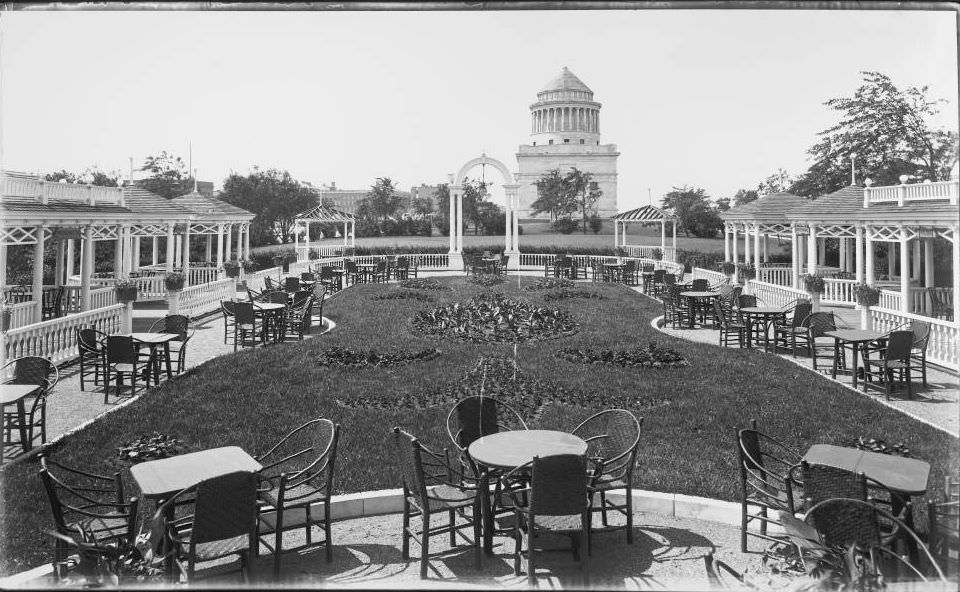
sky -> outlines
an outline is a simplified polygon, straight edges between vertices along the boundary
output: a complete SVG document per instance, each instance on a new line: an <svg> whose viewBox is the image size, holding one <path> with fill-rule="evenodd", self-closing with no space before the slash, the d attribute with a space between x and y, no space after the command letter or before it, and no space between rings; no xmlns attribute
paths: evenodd
<svg viewBox="0 0 960 592"><path fill-rule="evenodd" d="M220 184L231 172L246 174L254 167L287 169L298 180L364 190L381 177L391 177L399 188L444 182L467 161L485 152L515 172L518 145L531 143L529 107L544 84L566 66L593 90L600 109L601 142L619 146L619 210L648 204L648 190L654 201L675 186L698 186L716 199L752 187L782 167L796 177L809 166L806 152L821 131L838 121L838 114L822 104L832 97L849 96L861 84L860 70L885 72L900 87L928 85L930 96L949 100L936 124L957 129L958 81L956 13L952 11L842 10L689 10L300 12L102 11L7 11L0 14L0 167L20 171L83 170L90 166L127 173L131 156L138 167L146 156L165 150L187 159L190 145L199 178ZM504 181L488 169L495 188Z"/></svg>

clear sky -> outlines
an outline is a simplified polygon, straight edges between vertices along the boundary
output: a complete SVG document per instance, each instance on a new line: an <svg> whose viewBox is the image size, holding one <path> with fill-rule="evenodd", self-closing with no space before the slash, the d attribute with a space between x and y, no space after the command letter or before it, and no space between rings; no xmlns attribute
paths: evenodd
<svg viewBox="0 0 960 592"><path fill-rule="evenodd" d="M466 161L485 151L515 171L517 145L531 142L529 106L542 86L566 65L592 89L601 107L601 140L619 147L619 209L647 204L647 187L656 199L674 185L700 185L713 197L731 196L738 188L751 188L781 167L796 176L807 168L806 153L820 131L838 120L822 103L831 97L849 95L860 83L860 70L880 70L900 86L929 85L931 96L950 100L939 123L957 128L957 18L953 11L634 10L630 11L369 12L36 11L0 13L0 106L3 168L45 172L62 168L79 172L89 166L127 171L130 155L138 166L146 155L168 150L186 158L190 141L200 178L220 183L231 171L247 173L252 166L285 168L298 179L348 188L368 188L379 176L391 176L400 188L442 182Z"/></svg>

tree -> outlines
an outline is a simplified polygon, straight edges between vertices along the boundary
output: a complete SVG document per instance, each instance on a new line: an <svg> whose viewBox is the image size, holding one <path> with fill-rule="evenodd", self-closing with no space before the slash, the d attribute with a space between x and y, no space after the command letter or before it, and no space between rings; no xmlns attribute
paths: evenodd
<svg viewBox="0 0 960 592"><path fill-rule="evenodd" d="M757 189L754 193L757 196L763 196L772 193L787 192L795 184L796 180L791 177L784 169L778 168L777 172L769 176L759 183Z"/></svg>
<svg viewBox="0 0 960 592"><path fill-rule="evenodd" d="M463 213L464 221L474 224L474 233L478 234L482 226L481 221L481 212L485 211L481 205L487 203L488 194L487 189L487 184L480 180L473 180L465 178L462 184L462 191Z"/></svg>
<svg viewBox="0 0 960 592"><path fill-rule="evenodd" d="M534 215L541 213L549 213L551 221L563 216L568 216L575 211L569 191L569 187L565 182L565 178L558 169L551 169L545 173L534 183L537 187L538 199L531 204L531 208Z"/></svg>
<svg viewBox="0 0 960 592"><path fill-rule="evenodd" d="M219 197L229 203L253 212L256 216L251 224L251 244L256 246L276 243L278 238L282 243L291 242L291 233L294 219L297 214L310 209L319 204L319 195L316 190L292 178L289 172L270 169L264 171L254 167L248 176L244 176L233 173L225 180Z"/></svg>
<svg viewBox="0 0 960 592"><path fill-rule="evenodd" d="M449 207L448 205L450 197L449 188L448 184L440 184L434 192L434 197L440 206L437 211L434 221L440 234L444 236L450 236L450 230Z"/></svg>
<svg viewBox="0 0 960 592"><path fill-rule="evenodd" d="M723 223L717 212L716 206L711 205L709 197L702 188L685 187L673 187L673 191L666 194L662 200L662 208L671 212L677 219L679 229L683 231L685 236L693 235L699 237L713 237L723 227Z"/></svg>
<svg viewBox="0 0 960 592"><path fill-rule="evenodd" d="M887 75L872 71L861 72L863 83L851 97L832 98L823 104L842 114L839 123L817 134L823 138L807 151L813 161L806 173L789 189L798 195L815 196L835 191L849 184L851 155L856 154L855 166L862 176L870 176L877 185L896 185L900 175L935 181L949 178L949 170L957 154L957 133L931 127L927 120L936 115L943 100L931 100L927 98L928 87L898 89Z"/></svg>
<svg viewBox="0 0 960 592"><path fill-rule="evenodd" d="M757 190L751 190L739 189L733 197L733 205L736 207L744 205L758 199L759 195Z"/></svg>
<svg viewBox="0 0 960 592"><path fill-rule="evenodd" d="M411 208L414 213L422 216L426 216L434 213L434 202L431 196L426 196L418 194L411 202ZM436 189L434 194L436 194Z"/></svg>
<svg viewBox="0 0 960 592"><path fill-rule="evenodd" d="M365 197L360 203L357 210L357 217L376 223L382 222L396 215L401 205L401 197L397 194L391 178L383 177L377 180Z"/></svg>
<svg viewBox="0 0 960 592"><path fill-rule="evenodd" d="M68 183L81 184L88 184L96 186L115 187L119 186L119 182L121 175L119 171L114 171L107 173L100 170L96 166L91 166L79 175L68 171L64 169L47 174L43 177L47 181L53 181L57 182L64 181Z"/></svg>
<svg viewBox="0 0 960 592"><path fill-rule="evenodd" d="M731 206L731 198L727 197L723 197L725 198L720 198L716 199L716 207L717 211L721 212L729 210ZM738 193L739 195L739 192L744 190L739 190Z"/></svg>
<svg viewBox="0 0 960 592"><path fill-rule="evenodd" d="M148 191L169 199L190 193L193 189L194 180L182 159L163 150L160 154L145 157L144 163L139 170L151 173L151 177L137 181L137 185Z"/></svg>
<svg viewBox="0 0 960 592"><path fill-rule="evenodd" d="M592 174L581 171L574 166L564 179L564 183L567 185L571 200L576 209L573 211L580 211L582 218L582 230L585 235L587 231L587 220L589 213L592 213L597 202L603 194L597 183L592 180Z"/></svg>

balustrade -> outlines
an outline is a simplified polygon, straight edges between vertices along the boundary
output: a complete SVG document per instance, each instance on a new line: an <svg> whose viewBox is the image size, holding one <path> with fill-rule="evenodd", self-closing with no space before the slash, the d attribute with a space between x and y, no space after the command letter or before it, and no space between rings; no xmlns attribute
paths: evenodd
<svg viewBox="0 0 960 592"><path fill-rule="evenodd" d="M907 325L913 320L920 320L930 324L931 330L926 353L928 361L955 370L960 370L960 328L960 324L939 319L908 313L903 313L884 306L870 308L874 331L888 332Z"/></svg>
<svg viewBox="0 0 960 592"><path fill-rule="evenodd" d="M844 305L856 304L856 298L853 289L858 282L851 280L824 278L824 292L821 301L826 304L846 304Z"/></svg>
<svg viewBox="0 0 960 592"><path fill-rule="evenodd" d="M758 279L761 281L782 286L790 286L792 283L792 267L788 264L762 264L758 271Z"/></svg>
<svg viewBox="0 0 960 592"><path fill-rule="evenodd" d="M107 307L94 309L86 312L32 324L9 331L6 335L4 355L6 360L29 355L47 357L55 363L65 362L78 355L75 333L76 328L91 327L108 334L119 332L121 322L121 316L124 306L118 303Z"/></svg>
<svg viewBox="0 0 960 592"><path fill-rule="evenodd" d="M178 293L178 300L179 314L194 317L219 309L221 301L231 299L235 294L235 278L226 279L186 288Z"/></svg>
<svg viewBox="0 0 960 592"><path fill-rule="evenodd" d="M799 298L809 298L809 295L803 290L796 289L788 286L783 286L761 281L751 280L747 282L754 295L765 305L782 307Z"/></svg>

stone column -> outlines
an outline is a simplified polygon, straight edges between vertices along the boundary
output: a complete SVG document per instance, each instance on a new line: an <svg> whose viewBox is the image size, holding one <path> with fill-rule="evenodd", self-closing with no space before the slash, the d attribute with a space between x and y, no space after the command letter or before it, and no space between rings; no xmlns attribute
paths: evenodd
<svg viewBox="0 0 960 592"><path fill-rule="evenodd" d="M139 271L140 266L141 248L141 240L140 236L136 236L132 238L133 243L131 269L133 271Z"/></svg>
<svg viewBox="0 0 960 592"><path fill-rule="evenodd" d="M910 254L908 236L906 230L901 225L900 230L900 245L899 249L900 255L900 268L901 312L907 313L911 312L910 291Z"/></svg>
<svg viewBox="0 0 960 592"><path fill-rule="evenodd" d="M887 255L888 269L888 278L892 280L894 275L896 275L896 243L892 242L888 242L887 245L888 246L887 250L888 256Z"/></svg>
<svg viewBox="0 0 960 592"><path fill-rule="evenodd" d="M456 252L456 240L455 233L456 223L455 192L452 183L448 186L449 200L449 215L448 219L449 223L449 253L453 253ZM344 236L346 237L346 231Z"/></svg>
<svg viewBox="0 0 960 592"><path fill-rule="evenodd" d="M205 261L213 261L213 235L208 233L205 237Z"/></svg>
<svg viewBox="0 0 960 592"><path fill-rule="evenodd" d="M816 234L817 226L811 223L809 226L809 234L806 240L808 241L807 246L808 274L813 275L817 273L817 239Z"/></svg>
<svg viewBox="0 0 960 592"><path fill-rule="evenodd" d="M800 251L796 223L791 223L791 286L795 289L799 289L799 271L800 267L799 257Z"/></svg>
<svg viewBox="0 0 960 592"><path fill-rule="evenodd" d="M133 230L128 226L123 227L123 273L128 275L132 271L134 256L132 247L133 243L131 234Z"/></svg>
<svg viewBox="0 0 960 592"><path fill-rule="evenodd" d="M665 249L666 245L666 231L665 220L661 218L661 243L660 245L661 253L664 254L666 253Z"/></svg>
<svg viewBox="0 0 960 592"><path fill-rule="evenodd" d="M764 234L762 243L763 251L762 258L763 256L763 262L766 263L769 261L769 236L766 234Z"/></svg>
<svg viewBox="0 0 960 592"><path fill-rule="evenodd" d="M249 224L246 225L244 236L244 242L245 240L244 249L244 258L249 261L250 257L250 231L251 229Z"/></svg>
<svg viewBox="0 0 960 592"><path fill-rule="evenodd" d="M32 322L39 322L43 316L41 315L43 283L44 261L43 257L45 242L45 232L43 227L37 227L36 232L36 242L34 247L34 251L32 283L32 298L35 305Z"/></svg>
<svg viewBox="0 0 960 592"><path fill-rule="evenodd" d="M619 245L620 243L619 235L618 231L619 227L619 222L615 220L614 221L614 245L615 247Z"/></svg>
<svg viewBox="0 0 960 592"><path fill-rule="evenodd" d="M864 231L862 225L857 225L855 230L854 253L853 262L855 269L855 278L858 283L864 283L864 250L863 246L864 240Z"/></svg>
<svg viewBox="0 0 960 592"><path fill-rule="evenodd" d="M913 243L912 250L912 260L910 277L914 280L919 280L921 276L921 246L919 236Z"/></svg>
<svg viewBox="0 0 960 592"><path fill-rule="evenodd" d="M743 231L744 247L744 265L748 266L752 264L751 246L751 225L745 222Z"/></svg>
<svg viewBox="0 0 960 592"><path fill-rule="evenodd" d="M754 267L756 271L756 279L760 280L761 277L759 272L761 261L761 236L759 223L754 226Z"/></svg>
<svg viewBox="0 0 960 592"><path fill-rule="evenodd" d="M842 272L847 272L847 243L846 238L838 238L838 257L839 255L838 266Z"/></svg>
<svg viewBox="0 0 960 592"><path fill-rule="evenodd" d="M463 233L464 229L463 212L463 191L458 189L457 194L457 252L462 254L463 248Z"/></svg>
<svg viewBox="0 0 960 592"><path fill-rule="evenodd" d="M673 255L672 259L675 263L676 259L677 235L677 224L676 220L672 220L672 241L673 251L674 255Z"/></svg>
<svg viewBox="0 0 960 592"><path fill-rule="evenodd" d="M820 266L825 266L826 264L825 253L826 255L826 243L827 237L824 237L817 240L817 264Z"/></svg>
<svg viewBox="0 0 960 592"><path fill-rule="evenodd" d="M175 259L175 226L173 223L169 223L167 227L166 245L165 264L166 270L168 273L173 271Z"/></svg>
<svg viewBox="0 0 960 592"><path fill-rule="evenodd" d="M84 242L81 259L81 310L86 311L90 309L91 300L90 293L90 281L93 269L95 242L93 239L93 226L87 225L84 229L84 234L83 238Z"/></svg>
<svg viewBox="0 0 960 592"><path fill-rule="evenodd" d="M115 252L113 269L115 277L118 277L124 273L123 256L123 250L124 228L123 226L117 226L117 235L115 241Z"/></svg>
<svg viewBox="0 0 960 592"><path fill-rule="evenodd" d="M306 259L309 260L310 248L310 222L305 220L305 242L307 249L307 255ZM239 244L237 250L238 254L240 251ZM238 238L239 240L239 233Z"/></svg>
<svg viewBox="0 0 960 592"><path fill-rule="evenodd" d="M738 234L738 229L737 224L731 224L732 253L732 259L735 264L739 264L739 256L738 249L739 251Z"/></svg>

